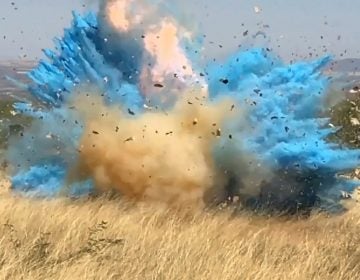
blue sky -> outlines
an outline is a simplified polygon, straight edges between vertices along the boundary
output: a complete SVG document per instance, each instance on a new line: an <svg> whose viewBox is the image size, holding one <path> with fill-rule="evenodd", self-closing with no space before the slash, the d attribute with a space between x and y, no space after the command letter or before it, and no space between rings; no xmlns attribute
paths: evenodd
<svg viewBox="0 0 360 280"><path fill-rule="evenodd" d="M292 53L302 56L307 56L309 52L322 54L324 44L328 53L345 57L360 57L360 0L264 0L260 1L240 0L225 0L219 1L207 0L163 0L165 1L178 2L185 14L201 27L202 33L207 35L205 46L206 52L209 56L220 56L237 48L239 44L249 46L253 44L262 45L266 44L287 60L296 58L292 56ZM42 56L41 48L52 47L52 37L62 35L62 29L70 23L72 10L82 11L97 8L96 0L89 1L59 0L0 0L0 59L15 59L20 55L26 54L28 58L35 59ZM265 30L271 41L266 43L263 39L248 39L264 25L269 25ZM254 6L258 6L263 9L258 15L254 11ZM243 32L249 30L249 35L244 37ZM224 47L220 49L219 44Z"/></svg>

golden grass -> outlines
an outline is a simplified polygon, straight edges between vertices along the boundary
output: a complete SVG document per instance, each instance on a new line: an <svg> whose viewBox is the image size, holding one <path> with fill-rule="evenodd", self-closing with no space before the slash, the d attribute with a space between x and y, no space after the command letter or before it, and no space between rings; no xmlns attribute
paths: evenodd
<svg viewBox="0 0 360 280"><path fill-rule="evenodd" d="M331 218L319 215L306 219L265 218L243 213L231 216L231 211L210 212L179 209L170 209L153 204L131 204L118 199L102 198L75 201L64 199L48 200L32 200L11 195L3 188L0 194L0 279L175 279L347 279L360 279L360 211L356 207L344 215Z"/></svg>

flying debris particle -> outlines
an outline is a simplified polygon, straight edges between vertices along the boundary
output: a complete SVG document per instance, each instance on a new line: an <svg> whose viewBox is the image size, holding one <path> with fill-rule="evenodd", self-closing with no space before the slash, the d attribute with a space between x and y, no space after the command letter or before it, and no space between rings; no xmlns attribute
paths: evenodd
<svg viewBox="0 0 360 280"><path fill-rule="evenodd" d="M258 31L254 36L253 34L253 38L256 38L261 35L262 36L264 37L262 38L266 38L267 37L266 33L262 31Z"/></svg>
<svg viewBox="0 0 360 280"><path fill-rule="evenodd" d="M228 138L229 136L229 139L231 139L233 138L232 134L229 134Z"/></svg>
<svg viewBox="0 0 360 280"><path fill-rule="evenodd" d="M285 129L286 132L289 132L290 128L289 130L289 127L286 126Z"/></svg>
<svg viewBox="0 0 360 280"><path fill-rule="evenodd" d="M353 198L351 197L353 196L349 193L345 191L341 191L340 199L345 200Z"/></svg>
<svg viewBox="0 0 360 280"><path fill-rule="evenodd" d="M129 107L128 109L128 113L131 115L135 115L135 111L134 113Z"/></svg>
<svg viewBox="0 0 360 280"><path fill-rule="evenodd" d="M221 82L226 85L227 83L228 85L229 81L228 79L220 79L220 83Z"/></svg>
<svg viewBox="0 0 360 280"><path fill-rule="evenodd" d="M134 141L134 137L130 137L126 139L123 141L126 142Z"/></svg>
<svg viewBox="0 0 360 280"><path fill-rule="evenodd" d="M173 134L173 131L171 131L164 134L167 136Z"/></svg>
<svg viewBox="0 0 360 280"><path fill-rule="evenodd" d="M221 130L219 127L216 132L216 136L219 137L221 136Z"/></svg>
<svg viewBox="0 0 360 280"><path fill-rule="evenodd" d="M230 112L231 110L232 112L235 107L235 104L232 104Z"/></svg>
<svg viewBox="0 0 360 280"><path fill-rule="evenodd" d="M249 31L247 30L243 32L243 36L247 36Z"/></svg>
<svg viewBox="0 0 360 280"><path fill-rule="evenodd" d="M91 132L96 135L100 135L98 134L100 133L94 130Z"/></svg>
<svg viewBox="0 0 360 280"><path fill-rule="evenodd" d="M161 88L165 87L161 84L157 83L153 85L155 86L153 87Z"/></svg>
<svg viewBox="0 0 360 280"><path fill-rule="evenodd" d="M143 106L145 109L152 110L153 108L154 107L149 106L146 104L143 105Z"/></svg>
<svg viewBox="0 0 360 280"><path fill-rule="evenodd" d="M115 132L117 133L119 131L119 127L117 126L116 125Z"/></svg>
<svg viewBox="0 0 360 280"><path fill-rule="evenodd" d="M274 120L279 118L277 116L273 116L272 118L271 116L271 120Z"/></svg>
<svg viewBox="0 0 360 280"><path fill-rule="evenodd" d="M256 14L259 14L261 12L261 8L258 6L254 6L254 10Z"/></svg>
<svg viewBox="0 0 360 280"><path fill-rule="evenodd" d="M53 139L54 138L52 134L50 133L46 135L46 138L49 139Z"/></svg>
<svg viewBox="0 0 360 280"><path fill-rule="evenodd" d="M198 119L196 117L193 121L193 125L197 125L198 123Z"/></svg>

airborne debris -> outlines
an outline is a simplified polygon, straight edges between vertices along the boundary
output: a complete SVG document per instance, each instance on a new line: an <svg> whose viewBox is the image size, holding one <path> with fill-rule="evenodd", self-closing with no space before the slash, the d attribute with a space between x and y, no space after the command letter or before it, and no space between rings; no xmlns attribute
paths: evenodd
<svg viewBox="0 0 360 280"><path fill-rule="evenodd" d="M136 139L134 137L130 137L126 139L125 138L124 142L134 141Z"/></svg>
<svg viewBox="0 0 360 280"><path fill-rule="evenodd" d="M131 115L135 115L135 111L134 113L129 107L128 109L128 113Z"/></svg>
<svg viewBox="0 0 360 280"><path fill-rule="evenodd" d="M216 136L219 137L221 136L221 130L219 127L216 132Z"/></svg>
<svg viewBox="0 0 360 280"><path fill-rule="evenodd" d="M352 199L352 195L349 193L345 191L341 191L341 193L340 198L344 200Z"/></svg>
<svg viewBox="0 0 360 280"><path fill-rule="evenodd" d="M46 135L46 138L49 139L54 139L54 135L51 133L50 133Z"/></svg>
<svg viewBox="0 0 360 280"><path fill-rule="evenodd" d="M153 87L161 88L165 87L161 84L159 83L157 83L153 85L155 86Z"/></svg>
<svg viewBox="0 0 360 280"><path fill-rule="evenodd" d="M258 6L254 6L254 10L256 14L259 14L260 13L262 9Z"/></svg>
<svg viewBox="0 0 360 280"><path fill-rule="evenodd" d="M220 83L221 82L226 85L227 83L228 85L229 81L228 79L220 79Z"/></svg>
<svg viewBox="0 0 360 280"><path fill-rule="evenodd" d="M193 121L193 125L194 125L198 124L198 119L196 117Z"/></svg>
<svg viewBox="0 0 360 280"><path fill-rule="evenodd" d="M144 104L143 107L148 110L152 110L155 108L153 107L152 107L146 104ZM156 107L155 109L157 109Z"/></svg>
<svg viewBox="0 0 360 280"><path fill-rule="evenodd" d="M98 134L100 133L94 130L91 132L96 135L100 135Z"/></svg>

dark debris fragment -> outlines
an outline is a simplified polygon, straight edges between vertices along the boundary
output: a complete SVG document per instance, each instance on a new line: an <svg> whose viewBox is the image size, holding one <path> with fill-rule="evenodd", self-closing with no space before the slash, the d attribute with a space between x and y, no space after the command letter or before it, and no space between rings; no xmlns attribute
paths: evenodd
<svg viewBox="0 0 360 280"><path fill-rule="evenodd" d="M135 115L135 111L134 113L129 107L128 109L128 113L131 115Z"/></svg>
<svg viewBox="0 0 360 280"><path fill-rule="evenodd" d="M220 79L220 83L221 82L224 84L228 84L229 82L229 80L227 79Z"/></svg>

